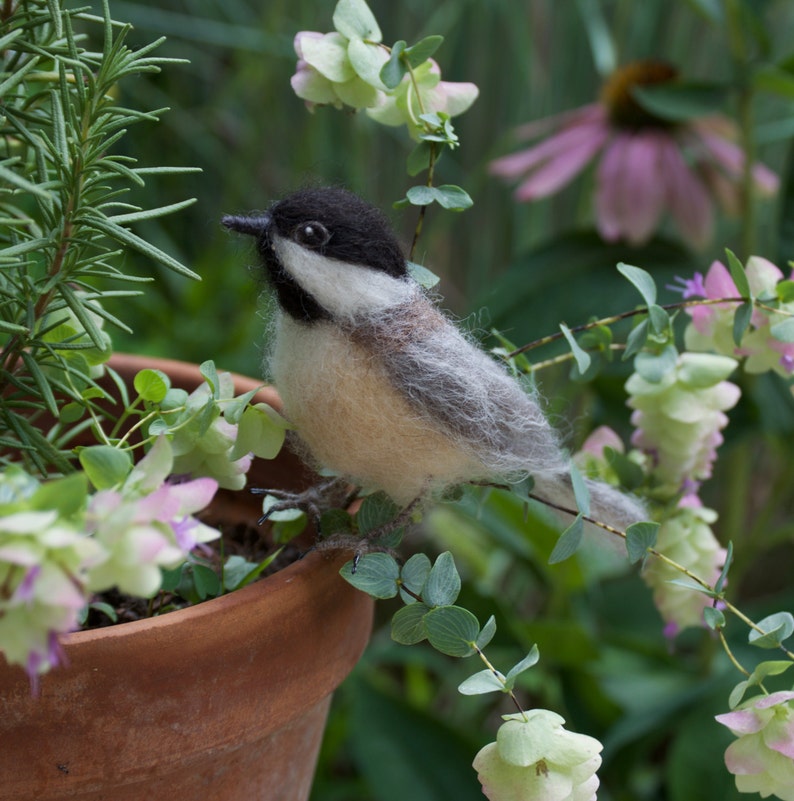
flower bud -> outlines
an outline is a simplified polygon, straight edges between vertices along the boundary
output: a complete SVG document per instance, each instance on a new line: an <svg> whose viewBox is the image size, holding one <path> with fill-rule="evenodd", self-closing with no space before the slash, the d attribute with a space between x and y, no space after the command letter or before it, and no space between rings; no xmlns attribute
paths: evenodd
<svg viewBox="0 0 794 801"><path fill-rule="evenodd" d="M630 396L627 404L635 410L631 419L636 428L631 443L652 458L652 477L656 484L656 495L663 499L672 498L691 482L698 482L709 477L717 448L722 442L721 430L729 421L724 412L735 405L740 395L738 387L724 379L732 372L737 363L729 357L702 353L684 353L678 357L676 367L654 383L635 373L627 380L626 389Z"/></svg>
<svg viewBox="0 0 794 801"><path fill-rule="evenodd" d="M701 578L713 584L718 578L725 560L726 550L721 547L710 527L717 519L716 512L702 506L696 495L688 495L681 500L676 508L663 519L657 535L656 549ZM668 636L673 636L686 627L703 625L703 608L712 602L707 596L671 582L682 577L677 569L657 559L652 559L647 562L642 574L644 580L653 591L654 602L667 625L665 631Z"/></svg>
<svg viewBox="0 0 794 801"><path fill-rule="evenodd" d="M716 716L717 721L731 730L739 738L729 746L725 753L726 768L734 775L738 791L744 793L759 793L763 799L773 794L784 801L794 801L794 691L782 691L766 696L757 696L742 703L732 712Z"/></svg>
<svg viewBox="0 0 794 801"><path fill-rule="evenodd" d="M540 709L507 716L497 735L497 740L480 750L473 762L484 793L490 801L594 801L599 783L596 772L601 763L602 743L591 737L567 731L563 728L564 719L552 711Z"/></svg>

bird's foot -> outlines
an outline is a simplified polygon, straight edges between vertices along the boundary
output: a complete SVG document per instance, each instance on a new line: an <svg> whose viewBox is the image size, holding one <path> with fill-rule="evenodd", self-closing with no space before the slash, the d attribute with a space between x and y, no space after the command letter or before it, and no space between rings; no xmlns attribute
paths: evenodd
<svg viewBox="0 0 794 801"><path fill-rule="evenodd" d="M304 512L314 524L316 531L320 533L320 523L323 513L334 508L347 508L358 492L358 488L352 486L342 478L333 478L313 486L301 492L292 492L281 490L262 488L251 488L251 494L268 496L275 499L275 503L271 503L264 511L263 515L258 519L257 524L261 525L277 512L296 510Z"/></svg>
<svg viewBox="0 0 794 801"><path fill-rule="evenodd" d="M375 552L387 553L396 557L394 549L400 542L403 529L410 523L422 499L416 498L391 519L366 530L363 534L356 535L345 533L335 534L317 543L317 550L349 550L353 552L352 573L356 572L359 564L364 555Z"/></svg>

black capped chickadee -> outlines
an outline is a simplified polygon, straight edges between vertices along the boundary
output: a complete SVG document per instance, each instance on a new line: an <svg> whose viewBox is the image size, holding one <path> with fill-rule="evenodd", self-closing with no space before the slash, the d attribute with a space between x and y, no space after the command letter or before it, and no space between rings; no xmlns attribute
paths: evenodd
<svg viewBox="0 0 794 801"><path fill-rule="evenodd" d="M285 416L295 425L304 453L315 467L327 468L363 489L382 490L402 507L462 483L512 483L531 475L535 482L533 493L551 503L575 509L569 462L537 402L504 367L471 341L437 308L411 276L399 244L383 214L353 194L338 188L303 189L274 204L266 213L253 217L226 216L225 227L254 236L279 307L269 359L269 371L283 400ZM592 517L622 528L645 517L641 505L603 482L589 481Z"/></svg>

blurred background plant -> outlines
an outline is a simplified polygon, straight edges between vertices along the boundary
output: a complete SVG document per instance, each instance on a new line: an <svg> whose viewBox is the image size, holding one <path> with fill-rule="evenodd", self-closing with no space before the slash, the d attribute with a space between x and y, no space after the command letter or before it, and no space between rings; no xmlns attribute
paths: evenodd
<svg viewBox="0 0 794 801"><path fill-rule="evenodd" d="M442 34L444 79L475 82L481 93L473 110L455 123L464 146L443 158L436 181L464 186L476 201L465 217L429 211L416 259L441 275L444 303L484 336L494 326L518 345L556 330L561 318L571 325L634 307L637 293L613 268L619 260L644 267L661 286L702 271L729 246L744 260L754 252L784 266L792 256L794 185L789 140L794 132L794 73L790 39L794 10L787 0L622 0L401 1L371 0L386 41ZM143 220L138 233L202 275L202 283L187 283L164 271L147 307L132 311L130 344L137 350L200 361L210 352L221 367L257 373L268 311L252 290L256 274L240 269L241 248L220 231L221 214L261 208L303 182L341 183L387 210L406 188L404 160L412 146L402 130L379 127L366 117L320 108L310 115L289 84L295 69L294 35L301 30L324 30L334 4L305 0L166 1L156 4L113 1L113 14L134 24L129 42L167 34L161 54L190 60L190 66L130 82L119 89L133 108L172 107L157 126L144 122L121 147L140 162L200 166L204 172L170 178L176 197L195 196L199 202L175 217ZM538 520L528 537L521 503L496 493L485 506L472 496L437 510L427 521L426 534L440 549L453 548L465 581L461 603L485 619L496 609L498 630L490 656L512 664L537 642L544 659L517 686L527 705L557 709L575 731L585 731L604 742L599 799L642 801L739 798L721 757L732 736L713 722L735 680L711 632L690 628L671 643L662 636L662 621L641 579L620 560L593 553L548 566L557 531ZM708 84L699 98L687 97L697 113L719 111L736 121L757 158L782 177L778 198L735 218L717 213L713 238L698 252L691 251L668 221L645 244L604 243L595 230L591 199L595 179L592 167L556 195L525 205L515 203L510 188L488 174L489 162L519 148L514 128L594 101L614 67L649 57L669 61L689 82ZM491 738L500 714L513 711L484 697L462 699L455 688L472 668L426 649L398 646L379 628L363 661L336 697L313 793L313 801L380 801L482 798L470 768L472 753ZM744 402L733 411L713 477L702 489L703 502L720 513L719 538L734 543L733 593L756 618L781 607L792 608L791 437L794 425L790 388L781 375L740 376ZM605 423L626 434L625 365L611 365L590 384L574 383L566 364L543 373L542 390L554 419L566 420L572 448L595 426ZM407 244L417 216L410 208L392 214ZM145 187L141 206L161 206L158 187ZM726 631L739 659L747 648L745 635ZM151 263L130 267L148 274Z"/></svg>

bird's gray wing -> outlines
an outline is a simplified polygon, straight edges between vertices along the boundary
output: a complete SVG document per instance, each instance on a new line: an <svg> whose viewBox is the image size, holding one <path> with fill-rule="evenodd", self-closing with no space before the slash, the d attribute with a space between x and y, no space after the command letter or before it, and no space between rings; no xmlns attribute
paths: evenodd
<svg viewBox="0 0 794 801"><path fill-rule="evenodd" d="M463 335L451 322L428 303L394 309L369 326L362 337L386 371L395 388L405 397L416 414L457 441L483 464L488 478L512 480L531 474L535 482L534 493L560 508L575 510L577 506L570 475L570 463L562 449L557 436L545 417L536 396L526 391L506 369ZM591 498L591 515L621 529L648 516L639 501L600 481L587 480Z"/></svg>
<svg viewBox="0 0 794 801"><path fill-rule="evenodd" d="M466 338L455 325L427 302L422 306L399 307L369 326L365 339L377 354L394 386L408 401L415 412L434 426L445 430L471 452L495 475L557 471L566 468L567 462L563 455L556 435L543 414L536 397L526 392L519 382L489 355Z"/></svg>

